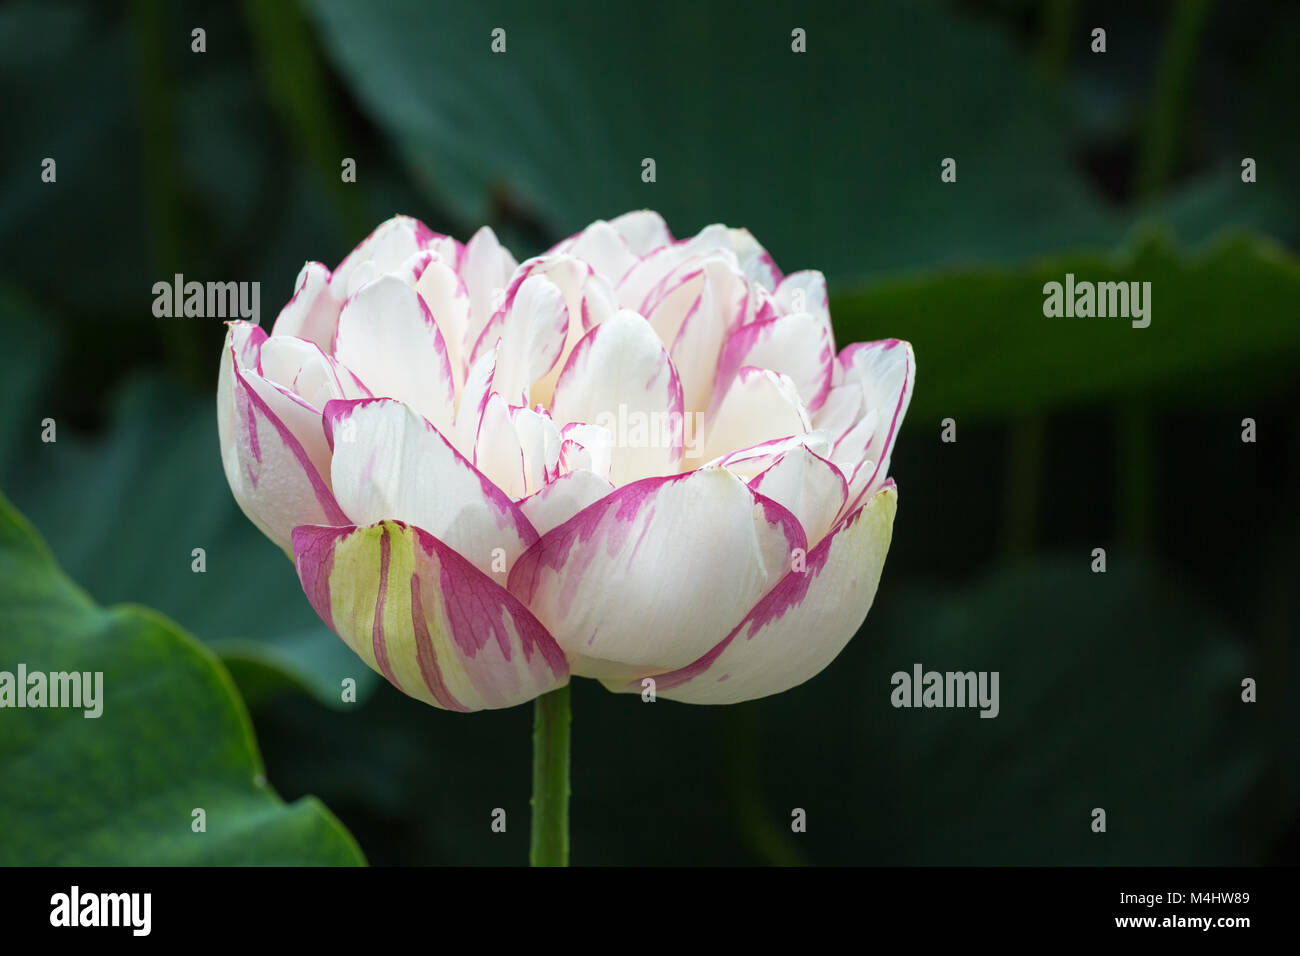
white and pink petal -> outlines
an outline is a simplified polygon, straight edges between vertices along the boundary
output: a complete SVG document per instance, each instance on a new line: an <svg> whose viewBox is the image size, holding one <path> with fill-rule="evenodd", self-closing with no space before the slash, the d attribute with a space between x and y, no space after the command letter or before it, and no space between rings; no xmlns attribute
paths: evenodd
<svg viewBox="0 0 1300 956"><path fill-rule="evenodd" d="M892 535L897 493L888 483L809 553L803 567L788 572L719 643L688 665L669 672L647 670L623 680L605 680L609 690L640 693L642 676L654 677L656 695L686 703L709 704L737 703L779 693L803 683L827 667L860 628L873 604Z"/></svg>
<svg viewBox="0 0 1300 956"><path fill-rule="evenodd" d="M404 404L383 398L348 402L330 402L324 411L333 449L331 476L336 500L353 524L363 525L391 519L418 526L453 548L485 573L503 575L524 550L537 540L537 534L512 499L469 462L433 426Z"/></svg>
<svg viewBox="0 0 1300 956"><path fill-rule="evenodd" d="M643 480L617 489L548 532L516 562L509 581L510 590L529 606L568 654L575 674L604 677L640 670L659 671L685 666L708 650L786 573L796 552L806 550L806 536L794 515L773 501L754 494L743 481L723 469L704 469L668 478ZM720 575L725 576L726 588L714 586Z"/></svg>

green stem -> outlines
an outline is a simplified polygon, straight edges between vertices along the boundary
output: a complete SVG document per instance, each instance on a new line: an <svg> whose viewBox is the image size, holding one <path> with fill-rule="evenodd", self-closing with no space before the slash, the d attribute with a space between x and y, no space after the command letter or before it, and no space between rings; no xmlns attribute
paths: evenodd
<svg viewBox="0 0 1300 956"><path fill-rule="evenodd" d="M533 784L530 859L531 866L568 866L568 806L570 791L570 733L571 715L569 686L565 685L536 699L534 715L534 735Z"/></svg>

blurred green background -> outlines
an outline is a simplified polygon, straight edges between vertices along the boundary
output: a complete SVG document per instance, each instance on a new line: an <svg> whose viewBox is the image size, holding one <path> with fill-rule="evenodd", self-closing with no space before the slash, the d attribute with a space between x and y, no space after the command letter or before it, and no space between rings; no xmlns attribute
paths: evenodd
<svg viewBox="0 0 1300 956"><path fill-rule="evenodd" d="M1284 2L1020 2L610 4L606 3L127 2L7 3L0 9L0 89L4 104L0 186L0 486L94 602L154 607L202 643L142 612L104 615L70 592L17 524L0 536L9 583L0 587L0 663L99 660L109 684L153 695L133 723L111 707L93 729L50 713L0 713L0 838L59 826L64 842L10 840L0 862L343 862L356 856L325 804L375 864L525 862L531 707L466 716L433 711L376 680L312 614L289 563L236 509L219 466L214 404L220 321L152 317L152 283L172 277L260 282L268 329L305 259L334 264L379 221L400 211L463 240L487 222L522 260L595 219L654 207L682 237L715 220L751 228L785 271L819 267L829 276L838 342L898 336L914 342L920 377L893 460L901 504L881 589L864 629L826 672L782 696L724 709L642 701L574 683L572 860L584 864L1295 863L1300 854L1295 583L1300 576L1300 122L1300 6ZM1001 672L1001 714L891 708L890 675L914 665ZM1042 284L1065 276L1152 282L1152 324L1042 316ZM157 837L211 794L219 777L241 824L218 853L171 847ZM274 795L243 793L238 782L262 770L241 729L245 701ZM359 703L338 701L341 678L359 680ZM943 158L957 159L957 183L940 183ZM356 159L357 182L340 182L341 158ZM490 53L493 28L507 30L507 53ZM792 809L807 811L807 833L790 833ZM1258 703L1241 702L1244 677L1258 681ZM1107 549L1107 573L1090 573L1095 547ZM41 182L42 158L57 159L57 182ZM791 53L793 28L807 30L807 53ZM1107 833L1091 832L1094 807L1107 809ZM1258 182L1242 183L1242 158L1257 161ZM656 159L657 182L641 182L642 158ZM1090 52L1094 27L1106 29L1106 53ZM489 829L496 807L507 810L507 833ZM57 443L40 441L43 419L57 422ZM1242 443L1242 419L1256 420L1257 442ZM191 52L193 28L206 30L206 53ZM196 547L206 549L206 573L190 570Z"/></svg>

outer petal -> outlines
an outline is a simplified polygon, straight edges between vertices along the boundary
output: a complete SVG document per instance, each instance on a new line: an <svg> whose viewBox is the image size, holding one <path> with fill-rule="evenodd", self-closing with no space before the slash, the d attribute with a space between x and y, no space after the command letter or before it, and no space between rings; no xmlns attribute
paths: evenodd
<svg viewBox="0 0 1300 956"><path fill-rule="evenodd" d="M618 489L543 536L515 565L509 580L510 590L531 608L570 656L574 674L611 677L683 666L707 651L786 572L796 549L806 549L806 538L797 520L786 509L753 493L742 481L723 469L704 469L671 478L643 480Z"/></svg>
<svg viewBox="0 0 1300 956"><path fill-rule="evenodd" d="M446 344L431 314L416 290L397 275L385 275L365 285L345 306L340 317L335 356L362 381L372 394L405 402L442 432L449 432L454 414L456 388Z"/></svg>
<svg viewBox="0 0 1300 956"><path fill-rule="evenodd" d="M859 466L850 482L849 497L844 514L852 513L867 495L879 488L888 476L893 443L907 411L915 380L915 357L910 343L894 339L849 346L841 356L847 380L860 382L866 398L866 421L875 413L876 420L867 436L865 427L852 429L836 446L830 459L843 467L854 461L874 460L876 464L871 469Z"/></svg>
<svg viewBox="0 0 1300 956"><path fill-rule="evenodd" d="M456 550L478 568L504 581L504 573L521 553L538 539L535 530L507 495L489 481L434 428L402 403L381 399L329 403L324 411L334 451L331 472L338 503L355 524L370 524L390 518L420 526Z"/></svg>
<svg viewBox="0 0 1300 956"><path fill-rule="evenodd" d="M656 675L649 671L628 681L605 681L611 691L640 692L640 676L655 676L657 695L689 703L716 704L735 703L782 692L808 680L830 664L861 626L874 600L891 537L897 494L891 482L809 553L805 571L791 570L718 645L684 668Z"/></svg>
<svg viewBox="0 0 1300 956"><path fill-rule="evenodd" d="M611 454L611 479L617 486L647 476L677 473L682 459L684 422L681 386L667 352L647 322L635 312L621 311L589 332L576 346L558 380L550 412L558 427L581 421L607 428L615 438Z"/></svg>
<svg viewBox="0 0 1300 956"><path fill-rule="evenodd" d="M313 414L251 370L239 367L241 355L245 361L255 354L255 343L266 334L250 323L231 323L224 349L218 387L218 427L224 471L236 501L247 516L269 538L288 553L292 529L300 524L341 525L350 523L340 509L325 478L302 441L271 405L302 414L297 426L309 445L315 445L310 437ZM313 422L319 432L319 416Z"/></svg>
<svg viewBox="0 0 1300 956"><path fill-rule="evenodd" d="M507 591L440 540L421 529L391 520L366 527L328 528L302 525L293 532L295 561L303 589L320 617L369 665L406 694L440 708L459 711L502 708L519 704L567 683L570 672L563 652L530 612Z"/></svg>

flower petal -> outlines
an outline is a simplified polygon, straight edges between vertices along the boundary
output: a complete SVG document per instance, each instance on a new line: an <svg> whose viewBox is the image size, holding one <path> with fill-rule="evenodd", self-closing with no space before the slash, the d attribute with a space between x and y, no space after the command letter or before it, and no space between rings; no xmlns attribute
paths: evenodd
<svg viewBox="0 0 1300 956"><path fill-rule="evenodd" d="M471 322L471 299L465 284L451 266L438 257L429 254L430 258L416 277L415 288L427 307L443 338L458 394L466 373L467 357L464 344Z"/></svg>
<svg viewBox="0 0 1300 956"><path fill-rule="evenodd" d="M610 225L623 237L632 253L639 257L644 257L654 250L672 243L673 238L663 218L656 212L649 210L639 210L624 214L610 221Z"/></svg>
<svg viewBox="0 0 1300 956"><path fill-rule="evenodd" d="M331 275L329 270L320 262L307 262L296 279L294 295L281 311L273 326L273 335L290 336L311 341L327 353L331 352L342 302L330 291Z"/></svg>
<svg viewBox="0 0 1300 956"><path fill-rule="evenodd" d="M843 513L852 513L867 495L877 490L888 477L893 443L910 403L915 377L915 358L911 344L895 338L849 346L841 356L846 381L859 383L863 389L867 411L862 421L870 423L873 412L876 418L868 434L865 426L851 430L836 446L830 459L843 467L850 462L874 460L876 465L869 469L858 467L850 481L849 498Z"/></svg>
<svg viewBox="0 0 1300 956"><path fill-rule="evenodd" d="M218 427L224 471L238 505L255 525L287 553L293 528L300 524L340 525L350 523L337 503L321 468L328 459L327 448L322 455L319 443L325 439L319 416L252 370L240 367L239 356L250 357L253 344L266 333L249 323L230 323L218 385Z"/></svg>
<svg viewBox="0 0 1300 956"><path fill-rule="evenodd" d="M464 248L464 255L459 270L470 297L471 319L462 343L462 349L467 361L475 343L492 317L504 303L506 289L518 265L509 251L502 246L491 228L484 226L477 231Z"/></svg>
<svg viewBox="0 0 1300 956"><path fill-rule="evenodd" d="M743 366L726 391L714 414L707 419L702 455L705 460L717 458L736 450L761 443L775 437L798 436L811 430L810 420L793 381L789 377L770 370Z"/></svg>
<svg viewBox="0 0 1300 956"><path fill-rule="evenodd" d="M350 399L370 397L370 393L352 373L323 351L314 342L285 335L272 335L262 346L260 353L261 372L266 379L293 392L315 409L322 409L326 402L333 399Z"/></svg>
<svg viewBox="0 0 1300 956"><path fill-rule="evenodd" d="M449 431L454 414L456 389L446 345L433 317L415 289L397 275L385 275L365 285L344 307L340 317L335 356L361 380L373 395L402 400L442 432Z"/></svg>
<svg viewBox="0 0 1300 956"><path fill-rule="evenodd" d="M611 479L617 486L643 477L670 474L679 471L683 448L683 414L681 386L666 350L645 319L632 311L621 311L588 332L578 343L558 379L551 407L552 418L560 428L577 421L606 427L615 438L611 454Z"/></svg>
<svg viewBox="0 0 1300 956"><path fill-rule="evenodd" d="M490 574L503 575L523 551L538 539L535 531L514 502L465 459L433 426L404 404L383 398L347 402L333 401L325 407L325 418L333 448L331 474L338 503L354 524L369 524L388 519L403 521L426 530L457 551L478 568Z"/></svg>
<svg viewBox="0 0 1300 956"><path fill-rule="evenodd" d="M667 478L647 479L623 486L547 533L514 564L508 588L529 606L569 655L574 674L604 677L681 667L705 653L788 570L795 549L806 549L806 537L796 518L778 504L753 493L743 481L723 469L705 469Z"/></svg>
<svg viewBox="0 0 1300 956"><path fill-rule="evenodd" d="M545 486L535 493L519 502L520 508L539 534L544 534L568 520L580 511L604 497L614 490L610 482L590 470L580 469L567 472Z"/></svg>
<svg viewBox="0 0 1300 956"><path fill-rule="evenodd" d="M799 519L807 535L810 546L815 546L831 529L846 502L848 486L842 473L836 466L801 445L784 454L779 460L750 481L751 488L787 508Z"/></svg>
<svg viewBox="0 0 1300 956"><path fill-rule="evenodd" d="M641 676L654 676L656 695L688 703L713 704L737 703L782 692L809 680L831 663L861 626L873 602L890 543L896 506L896 491L890 482L808 554L805 571L792 569L721 642L691 664L669 673L645 672L625 681L604 681L608 689L623 692L641 692Z"/></svg>
<svg viewBox="0 0 1300 956"><path fill-rule="evenodd" d="M373 277L396 272L409 257L430 247L437 240L447 239L434 232L421 222L406 216L396 216L381 224L346 257L334 271L331 282L338 289L359 288L354 283L354 272L366 266L366 272Z"/></svg>
<svg viewBox="0 0 1300 956"><path fill-rule="evenodd" d="M716 398L719 402L741 367L749 366L768 369L787 375L794 383L801 399L811 413L822 406L831 387L832 369L835 361L834 340L828 317L804 312L782 315L767 321L741 326L729 338L718 362Z"/></svg>
<svg viewBox="0 0 1300 956"><path fill-rule="evenodd" d="M782 277L770 254L758 242L748 229L740 228L729 229L731 246L746 277L768 291L774 290Z"/></svg>
<svg viewBox="0 0 1300 956"><path fill-rule="evenodd" d="M295 562L303 589L318 614L370 666L403 692L435 707L462 712L514 706L568 683L568 663L556 642L517 599L441 540L421 529L392 520L363 527L329 528L303 525L293 531Z"/></svg>
<svg viewBox="0 0 1300 956"><path fill-rule="evenodd" d="M530 405L530 387L545 375L559 362L569 330L569 313L563 292L555 282L543 275L528 275L509 296L497 334L500 338L493 387L512 405Z"/></svg>

